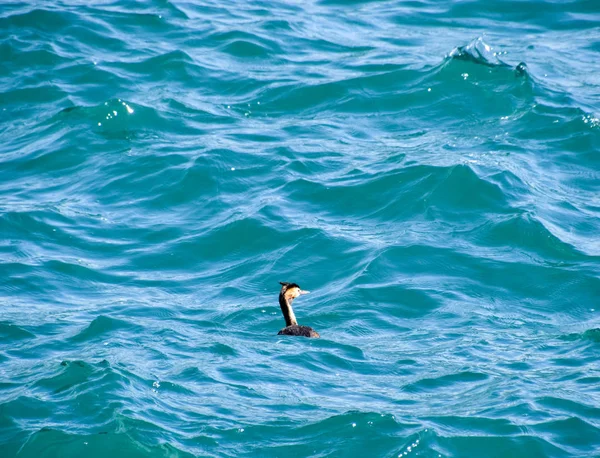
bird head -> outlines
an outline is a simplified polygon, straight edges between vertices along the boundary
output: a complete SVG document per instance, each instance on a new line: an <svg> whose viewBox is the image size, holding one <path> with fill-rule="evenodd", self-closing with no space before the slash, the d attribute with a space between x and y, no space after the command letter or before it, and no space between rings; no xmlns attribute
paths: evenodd
<svg viewBox="0 0 600 458"><path fill-rule="evenodd" d="M288 300L292 300L299 296L305 294L307 294L311 291L302 290L298 284L294 283L284 282L280 282L282 287L279 295L284 297Z"/></svg>

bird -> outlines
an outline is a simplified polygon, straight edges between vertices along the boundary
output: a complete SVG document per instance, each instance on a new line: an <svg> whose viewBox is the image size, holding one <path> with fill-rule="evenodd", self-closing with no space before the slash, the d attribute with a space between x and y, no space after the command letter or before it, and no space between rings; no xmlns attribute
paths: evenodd
<svg viewBox="0 0 600 458"><path fill-rule="evenodd" d="M310 293L308 292L310 291L302 290L298 284L287 282L279 282L282 286L279 296L279 303L287 326L278 332L278 335L300 336L312 338L318 338L321 336L310 327L298 325L297 321L292 308L292 303L295 298L301 295Z"/></svg>

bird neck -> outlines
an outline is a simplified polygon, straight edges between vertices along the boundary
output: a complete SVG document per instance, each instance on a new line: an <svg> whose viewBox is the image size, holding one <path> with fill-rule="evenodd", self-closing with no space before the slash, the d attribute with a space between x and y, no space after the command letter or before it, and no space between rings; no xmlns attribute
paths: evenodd
<svg viewBox="0 0 600 458"><path fill-rule="evenodd" d="M280 294L279 299L280 306L286 323L286 327L289 326L298 324L292 308L292 303L293 299L288 299L282 294Z"/></svg>

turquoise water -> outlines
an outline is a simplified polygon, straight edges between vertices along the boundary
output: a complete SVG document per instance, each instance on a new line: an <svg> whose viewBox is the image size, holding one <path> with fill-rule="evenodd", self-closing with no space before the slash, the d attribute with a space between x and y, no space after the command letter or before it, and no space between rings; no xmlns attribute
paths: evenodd
<svg viewBox="0 0 600 458"><path fill-rule="evenodd" d="M600 456L600 4L596 1L415 1L203 2L139 1L73 2L4 3L0 12L0 457L374 456L475 457ZM294 302L299 323L316 328L322 339L285 338L275 335L284 324L277 302L279 281L292 281L313 292Z"/></svg>

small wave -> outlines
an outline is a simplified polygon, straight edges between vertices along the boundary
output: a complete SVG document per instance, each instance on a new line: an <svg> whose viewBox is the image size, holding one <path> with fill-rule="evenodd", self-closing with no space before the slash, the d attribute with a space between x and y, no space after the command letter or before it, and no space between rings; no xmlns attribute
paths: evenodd
<svg viewBox="0 0 600 458"><path fill-rule="evenodd" d="M264 58L269 55L269 51L264 47L259 44L249 41L241 40L233 41L222 47L222 50L227 53L237 57L245 57Z"/></svg>
<svg viewBox="0 0 600 458"><path fill-rule="evenodd" d="M35 334L32 333L23 328L8 322L0 322L0 335L2 339L6 339L6 341L28 339L35 338Z"/></svg>
<svg viewBox="0 0 600 458"><path fill-rule="evenodd" d="M528 213L520 213L506 218L498 218L485 224L477 230L475 236L481 245L492 246L499 246L510 247L511 251L518 247L532 253L536 253L544 263L548 263L550 258L567 262L574 262L582 257L572 246L557 237L532 215Z"/></svg>
<svg viewBox="0 0 600 458"><path fill-rule="evenodd" d="M175 50L146 58L138 61L125 63L121 62L117 64L104 64L109 68L118 73L125 73L128 78L145 78L151 76L154 78L178 81L182 79L194 79L202 77L203 68L195 62L193 58L183 50Z"/></svg>
<svg viewBox="0 0 600 458"><path fill-rule="evenodd" d="M72 341L79 342L83 342L97 339L98 338L103 337L116 331L127 330L133 330L136 326L126 321L101 315L95 318L90 324L77 334L71 338Z"/></svg>
<svg viewBox="0 0 600 458"><path fill-rule="evenodd" d="M465 371L459 373L446 375L435 378L425 378L409 384L404 387L405 390L410 392L419 393L426 391L438 391L445 388L458 389L457 386L461 384L466 384L470 386L486 380L490 377L486 374L475 372Z"/></svg>
<svg viewBox="0 0 600 458"><path fill-rule="evenodd" d="M21 32L24 29L36 29L41 32L52 33L62 33L66 27L76 20L76 14L64 10L60 11L39 8L35 8L25 12L19 12L0 18L0 27L5 30L13 28Z"/></svg>
<svg viewBox="0 0 600 458"><path fill-rule="evenodd" d="M88 122L92 124L92 129L96 128L98 132L112 137L131 138L140 130L147 128L152 128L149 124L154 116L152 116L154 110L135 106L131 103L118 98L109 100L100 105L93 107L70 106L64 109L60 112L68 122Z"/></svg>
<svg viewBox="0 0 600 458"><path fill-rule="evenodd" d="M600 328L594 328L578 333L572 333L561 337L565 340L569 341L573 341L578 340L591 342L596 343L600 343Z"/></svg>
<svg viewBox="0 0 600 458"><path fill-rule="evenodd" d="M496 184L481 178L469 165L458 165L446 167L423 165L405 167L385 173L363 174L331 183L317 183L304 179L290 183L284 188L293 200L301 200L328 209L331 213L348 216L360 214L366 217L386 220L390 217L403 218L428 212L441 212L451 217L455 214L465 215L473 212L508 213L511 208L501 188Z"/></svg>
<svg viewBox="0 0 600 458"><path fill-rule="evenodd" d="M49 427L45 427L31 435L26 442L18 451L18 456L47 456L49 450L57 451L64 456L85 456L90 454L124 456L135 458L142 458L146 457L155 458L191 458L195 455L184 452L167 443L151 445L140 437L136 439L127 432L86 434L69 433Z"/></svg>
<svg viewBox="0 0 600 458"><path fill-rule="evenodd" d="M492 67L507 67L510 66L502 61L498 52L494 52L492 47L486 43L484 41L480 36L466 45L455 48L448 54L449 58L453 59L469 61L474 63Z"/></svg>
<svg viewBox="0 0 600 458"><path fill-rule="evenodd" d="M357 295L356 299L366 304L373 304L374 307L386 313L386 318L396 317L397 318L416 318L421 317L435 310L441 306L441 301L430 291L406 288L401 285L387 285L367 284L367 285L357 285Z"/></svg>
<svg viewBox="0 0 600 458"><path fill-rule="evenodd" d="M351 411L334 415L322 415L308 424L289 427L287 422L282 424L281 421L263 425L249 425L220 432L225 442L231 444L242 440L249 446L243 451L243 456L292 456L296 455L309 456L352 455L357 449L366 450L373 456L396 456L410 447L415 453L432 451L429 447L429 433L417 425L397 420L393 415L370 412ZM224 449L228 456L239 456L239 449L233 445ZM263 439L269 437L268 442Z"/></svg>
<svg viewBox="0 0 600 458"><path fill-rule="evenodd" d="M168 132L178 131L182 135L197 134L199 130L186 121L181 121L179 112L173 112L168 103L163 107L152 107L134 103L120 98L111 98L103 103L93 106L72 106L65 108L56 116L54 120L76 126L81 126L110 140L143 140L155 141ZM210 114L195 112L205 120Z"/></svg>
<svg viewBox="0 0 600 458"><path fill-rule="evenodd" d="M247 57L264 59L275 53L282 51L275 41L253 34L237 31L231 31L224 33L214 34L209 38L221 43L220 50L233 56L241 58Z"/></svg>
<svg viewBox="0 0 600 458"><path fill-rule="evenodd" d="M536 399L536 403L554 412L570 416L577 416L581 418L587 418L591 420L600 420L600 407L586 403L584 399L578 400L574 400L551 396L547 396ZM597 328L595 331L600 332Z"/></svg>
<svg viewBox="0 0 600 458"><path fill-rule="evenodd" d="M555 443L558 442L575 456L584 456L597 453L597 446L600 441L600 428L578 417L569 416L571 417L546 421L529 426L530 430L535 433L537 437L546 437L550 439Z"/></svg>
<svg viewBox="0 0 600 458"><path fill-rule="evenodd" d="M447 169L447 172L425 199L426 204L449 210L457 210L461 212L470 211L484 211L502 213L509 211L510 207L501 188L479 176L472 168L466 165L457 165Z"/></svg>
<svg viewBox="0 0 600 458"><path fill-rule="evenodd" d="M101 363L99 367L92 365L80 360L74 361L63 361L60 365L63 370L57 375L39 380L34 384L38 388L48 389L54 393L59 393L70 389L76 387L89 380L92 375L99 369L102 369L109 366L107 362Z"/></svg>
<svg viewBox="0 0 600 458"><path fill-rule="evenodd" d="M448 62L461 61L492 69L505 70L511 70L512 79L514 82L516 77L525 81L529 88L533 83L527 64L525 62L521 62L516 65L512 65L505 62L501 59L503 52L496 51L481 38L478 38L466 45L454 48L447 56ZM470 71L466 67L461 74L464 80L468 79L481 80L489 79L489 76L474 69ZM508 72L503 74L508 76ZM516 85L515 89L520 87Z"/></svg>
<svg viewBox="0 0 600 458"><path fill-rule="evenodd" d="M553 456L560 457L569 455L567 450L556 445L551 441L538 436L532 435L522 434L514 436L501 436L475 435L471 433L463 434L449 434L439 435L432 441L435 445L436 450L443 453L447 456L461 457L464 456L492 456L497 457L516 456L515 451L527 451L525 456Z"/></svg>

